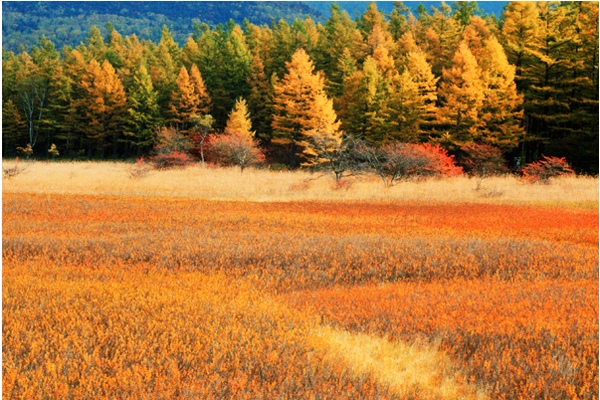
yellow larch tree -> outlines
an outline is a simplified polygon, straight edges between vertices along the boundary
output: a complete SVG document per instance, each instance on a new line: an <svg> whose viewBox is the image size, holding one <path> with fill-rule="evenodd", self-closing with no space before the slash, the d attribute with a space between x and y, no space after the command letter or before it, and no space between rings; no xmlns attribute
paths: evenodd
<svg viewBox="0 0 600 400"><path fill-rule="evenodd" d="M408 52L405 72L409 72L412 79L417 87L417 99L414 104L414 112L418 121L417 131L415 133L415 141L420 142L427 141L436 123L436 116L437 108L436 103L438 99L437 92L437 83L439 78L434 76L431 66L426 59L426 55L420 51Z"/></svg>
<svg viewBox="0 0 600 400"><path fill-rule="evenodd" d="M173 100L170 107L171 115L171 123L177 125L182 132L189 130L192 126L193 117L206 114L210 111L210 100L204 82L196 65L192 65L189 75L185 66L182 66L176 82L178 89L174 91L172 96Z"/></svg>
<svg viewBox="0 0 600 400"><path fill-rule="evenodd" d="M303 153L306 160L302 165L307 166L329 162L338 152L342 144L342 133L339 128L341 123L338 119L333 108L333 102L322 91L316 94L312 105L314 114L314 126L304 133L305 139L300 142L303 148Z"/></svg>
<svg viewBox="0 0 600 400"><path fill-rule="evenodd" d="M390 82L384 78L377 67L376 63L371 56L367 56L362 68L345 79L344 93L339 101L340 114L343 130L363 140L376 144L382 143L388 139L390 127L390 117L388 104L390 96Z"/></svg>
<svg viewBox="0 0 600 400"><path fill-rule="evenodd" d="M417 44L414 36L411 31L407 31L397 40L395 48L396 48L394 55L396 59L400 64L404 63L406 55L411 52L415 52L421 50Z"/></svg>
<svg viewBox="0 0 600 400"><path fill-rule="evenodd" d="M494 35L489 38L485 40L479 63L482 69L482 78L485 85L485 96L481 112L481 119L482 123L477 131L477 135L473 139L478 142L489 144L505 149L509 149L516 146L525 133L521 125L523 96L517 93L515 81L515 67L509 63L502 46Z"/></svg>
<svg viewBox="0 0 600 400"><path fill-rule="evenodd" d="M381 24L378 24L373 26L372 30L367 40L371 53L373 59L378 69L385 79L391 80L397 73L395 63L392 55L395 45L389 33L385 31Z"/></svg>
<svg viewBox="0 0 600 400"><path fill-rule="evenodd" d="M462 34L462 40L466 42L473 55L479 60L484 46L484 41L488 39L491 35L490 30L485 20L478 16L473 16L470 20L469 24L466 26Z"/></svg>
<svg viewBox="0 0 600 400"><path fill-rule="evenodd" d="M249 114L247 104L245 99L239 98L236 102L234 107L229 116L226 126L224 130L225 134L236 135L250 140L254 139L255 134L252 130L252 123Z"/></svg>
<svg viewBox="0 0 600 400"><path fill-rule="evenodd" d="M485 87L482 77L481 69L465 41L461 42L452 60L452 67L448 69L443 69L443 79L438 91L440 102L437 115L441 130L441 136L435 139L448 148L460 147L472 143L473 136L475 136L480 122L479 116L484 102L485 94Z"/></svg>
<svg viewBox="0 0 600 400"><path fill-rule="evenodd" d="M295 168L298 153L309 155L310 137L316 135L320 126L322 131L331 132L331 126L336 125L330 121L332 115L336 118L331 101L325 101L326 97L324 90L324 77L320 74L313 73L314 65L307 53L302 49L298 49L292 56L292 60L286 63L287 72L282 79L274 85L275 96L274 101L274 107L275 111L273 123L274 136L272 143L286 146L288 151L288 161L290 168Z"/></svg>
<svg viewBox="0 0 600 400"><path fill-rule="evenodd" d="M83 96L77 100L75 106L78 112L88 121L82 128L88 142L89 156L93 147L101 149L101 158L104 159L107 146L112 145L114 155L116 155L117 147L121 141L119 126L126 114L126 100L124 88L112 65L106 59L101 66L97 61L92 60L86 70L79 85Z"/></svg>
<svg viewBox="0 0 600 400"><path fill-rule="evenodd" d="M506 53L508 60L511 64L516 66L516 79L517 85L521 91L529 86L526 76L526 72L528 68L535 60L534 54L539 46L540 36L541 34L538 20L539 14L539 10L535 2L525 1L514 1L508 3L502 14L502 29L500 38Z"/></svg>

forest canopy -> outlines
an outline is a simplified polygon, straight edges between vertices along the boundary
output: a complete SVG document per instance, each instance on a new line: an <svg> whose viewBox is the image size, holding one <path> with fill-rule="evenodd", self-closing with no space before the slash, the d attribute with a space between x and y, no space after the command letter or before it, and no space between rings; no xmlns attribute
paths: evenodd
<svg viewBox="0 0 600 400"><path fill-rule="evenodd" d="M396 143L431 143L459 156L463 147L484 144L500 149L507 161L525 163L547 156L566 157L577 171L598 174L598 2L508 2L499 19L485 15L474 2L460 2L412 11L401 2L395 2L392 12L382 13L373 2L363 14L353 18L334 4L329 18L319 22L300 13L261 24L231 22L214 26L194 19L183 46L165 24L158 39L148 39L144 32L119 32L110 20L89 29L84 43L72 48L59 38L40 37L35 47L3 52L2 96L3 156L24 155L38 157L121 159L151 154L156 145L158 127L174 127L191 138L209 115L212 135L223 134L233 110L243 103L255 137L266 152L269 161L296 166L295 158L314 152L309 143L326 138L336 143L347 134L378 147ZM262 3L276 9L278 3ZM151 2L139 4L151 8Z"/></svg>

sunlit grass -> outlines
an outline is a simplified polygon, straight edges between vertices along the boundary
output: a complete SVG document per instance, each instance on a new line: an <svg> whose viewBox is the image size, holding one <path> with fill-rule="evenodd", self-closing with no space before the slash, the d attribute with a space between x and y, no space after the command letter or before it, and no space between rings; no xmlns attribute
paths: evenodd
<svg viewBox="0 0 600 400"><path fill-rule="evenodd" d="M475 191L476 181L468 178L407 182L388 189L375 178L362 176L347 190L333 190L333 179L304 172L247 171L193 167L182 170L156 171L142 179L129 179L125 163L25 163L24 173L3 180L3 389L8 397L18 399L65 398L230 398L441 399L598 398L597 292L598 278L598 178L561 178L548 185L525 185L513 177L486 179L481 190Z"/></svg>
<svg viewBox="0 0 600 400"><path fill-rule="evenodd" d="M134 164L117 162L60 162L54 163L34 162L28 163L21 161L24 172L15 177L3 179L3 193L47 193L125 195L194 198L212 200L269 201L328 200L437 201L522 204L598 208L599 184L598 177L563 177L552 180L550 184L526 184L514 176L491 177L484 180L479 191L474 189L479 185L476 179L463 177L402 182L388 189L377 177L368 175L346 178L351 185L338 190L331 175L298 171L247 170L242 174L238 168L212 168L199 165L186 168L162 171L152 171L148 176L132 180L126 170ZM4 161L3 166L14 165L14 161Z"/></svg>
<svg viewBox="0 0 600 400"><path fill-rule="evenodd" d="M332 362L339 360L348 364L357 376L364 375L370 375L402 397L436 399L444 400L457 399L469 400L474 399L482 400L488 398L486 391L474 384L470 383L462 377L459 369L455 368L449 356L436 345L414 342L410 344L400 341L390 341L385 338L355 332L351 333L345 330L323 325L314 334L325 343L331 350Z"/></svg>

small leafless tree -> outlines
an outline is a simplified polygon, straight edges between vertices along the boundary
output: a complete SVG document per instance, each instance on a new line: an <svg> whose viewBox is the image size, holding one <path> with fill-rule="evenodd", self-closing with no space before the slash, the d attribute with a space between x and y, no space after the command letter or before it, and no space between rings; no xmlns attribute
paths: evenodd
<svg viewBox="0 0 600 400"><path fill-rule="evenodd" d="M20 165L19 162L19 158L17 157L15 161L15 164L11 166L7 166L2 168L2 173L4 178L11 178L16 176L24 172L26 169L25 167Z"/></svg>
<svg viewBox="0 0 600 400"><path fill-rule="evenodd" d="M214 118L210 115L194 115L192 118L192 122L194 126L192 130L192 137L197 144L199 150L202 163L203 165L205 162L204 153L208 138L211 133L214 122Z"/></svg>
<svg viewBox="0 0 600 400"><path fill-rule="evenodd" d="M477 179L475 191L480 191L483 187L483 182L486 178L508 172L502 152L499 148L485 144L474 144L467 146L462 146L461 151L465 154L461 163L467 173Z"/></svg>
<svg viewBox="0 0 600 400"><path fill-rule="evenodd" d="M338 182L346 176L356 175L365 169L361 165L360 160L357 156L356 152L360 144L351 134L344 134L341 143L336 143L334 139L321 136L312 139L311 146L316 154L317 163L313 165L313 169L329 171L334 174L335 181Z"/></svg>
<svg viewBox="0 0 600 400"><path fill-rule="evenodd" d="M210 137L208 141L210 149L217 162L224 165L236 165L240 167L242 173L247 167L260 165L264 163L265 157L256 140L251 139L234 134L225 134L223 135L214 135Z"/></svg>
<svg viewBox="0 0 600 400"><path fill-rule="evenodd" d="M444 176L458 175L462 173L462 168L456 166L451 156L438 146L434 146L427 144L393 143L379 147L374 147L363 142L356 147L355 153L357 161L362 168L372 171L378 175L387 187L392 186L399 181L410 178L419 178L431 176Z"/></svg>

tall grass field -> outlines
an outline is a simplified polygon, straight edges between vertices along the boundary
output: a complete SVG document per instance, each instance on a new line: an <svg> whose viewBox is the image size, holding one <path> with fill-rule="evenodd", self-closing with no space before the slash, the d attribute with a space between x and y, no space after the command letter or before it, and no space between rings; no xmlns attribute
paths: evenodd
<svg viewBox="0 0 600 400"><path fill-rule="evenodd" d="M12 399L598 399L598 253L598 177L561 177L544 184L526 184L514 176L478 179L465 177L407 181L388 188L374 176L362 175L335 182L330 176L306 172L226 169L200 166L135 174L128 163L18 163L17 174L2 179L2 357L2 395ZM3 168L15 168L15 161L3 161Z"/></svg>

